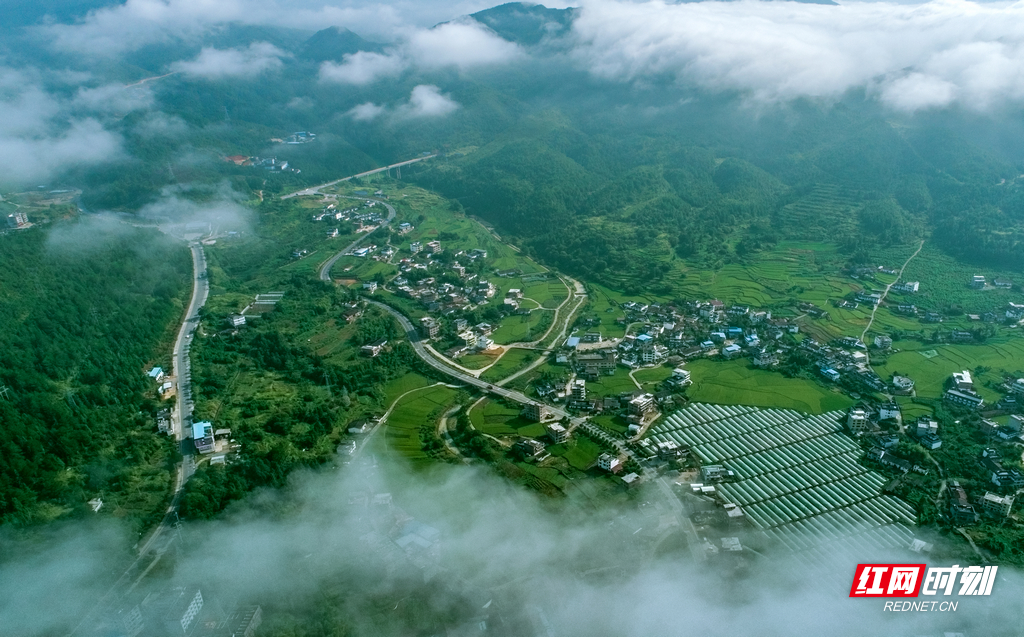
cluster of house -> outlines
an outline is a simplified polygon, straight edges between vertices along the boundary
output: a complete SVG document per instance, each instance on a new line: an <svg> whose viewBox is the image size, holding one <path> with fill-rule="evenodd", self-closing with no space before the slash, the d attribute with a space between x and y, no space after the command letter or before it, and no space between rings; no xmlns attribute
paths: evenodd
<svg viewBox="0 0 1024 637"><path fill-rule="evenodd" d="M797 346L811 356L821 376L832 382L839 382L844 380L849 384L862 387L868 391L885 391L888 385L870 367L865 344L856 337L842 337L825 346L812 339L806 339ZM891 344L887 337L879 342ZM914 385L910 380L910 391Z"/></svg>
<svg viewBox="0 0 1024 637"><path fill-rule="evenodd" d="M318 213L312 216L312 221L347 221L357 224L356 233L369 232L379 227L384 220L380 213L375 209L377 202L373 201L366 201L363 206L358 206L342 210L337 208L335 203L329 204ZM339 233L338 227L327 231L328 237L336 237ZM369 252L355 255L357 256L366 256Z"/></svg>
<svg viewBox="0 0 1024 637"><path fill-rule="evenodd" d="M682 360L721 354L725 359L748 355L758 364L767 368L778 364L779 346L775 341L782 339L784 334L799 332L799 326L785 319L772 321L771 312L752 310L749 306L735 305L727 308L720 300L690 302L681 307L631 302L621 304L626 316L619 319L620 324L642 323L639 333L629 335L595 351L593 347L580 348L581 343L603 343L600 332L587 332L582 336L573 336L566 340L565 347L570 351L561 362L570 362L571 352L580 349L588 353L575 355L577 363L584 363L596 354L607 357L614 351L619 363L634 367L671 361L673 355Z"/></svg>
<svg viewBox="0 0 1024 637"><path fill-rule="evenodd" d="M572 374L566 382L553 384L547 383L534 387L538 396L556 403L564 403L568 409L578 412L593 414L614 412L622 415L629 422L628 435L632 436L639 432L643 425L656 419L659 414L659 406L667 403L671 398L671 391L666 391L655 394L639 390L595 398L588 395L585 379ZM547 411L536 411L529 404L523 414L528 418L540 422ZM685 370L677 370L685 373L688 382L690 373Z"/></svg>
<svg viewBox="0 0 1024 637"><path fill-rule="evenodd" d="M1001 457L998 451L992 448L988 448L982 451L980 461L985 472L988 476L992 484L1005 490L1015 490L1024 488L1024 477L1018 469L1010 468L1008 469L1003 467Z"/></svg>
<svg viewBox="0 0 1024 637"><path fill-rule="evenodd" d="M290 144L299 144L308 143L316 140L316 134L305 131L300 131L291 134L283 139L283 143Z"/></svg>
<svg viewBox="0 0 1024 637"><path fill-rule="evenodd" d="M261 168L274 172L281 172L286 171L298 173L300 170L294 168L289 170L289 162L285 160L280 160L275 157L265 158L245 156L242 155L226 156L224 160L239 166L249 166Z"/></svg>
<svg viewBox="0 0 1024 637"><path fill-rule="evenodd" d="M991 492L987 492L977 500L978 507L971 503L966 491L958 482L953 480L949 492L949 502L948 515L952 524L956 526L962 526L976 523L979 518L978 508L988 517L998 520L1006 519L1010 514L1014 500L1014 495L1001 495Z"/></svg>
<svg viewBox="0 0 1024 637"><path fill-rule="evenodd" d="M137 598L138 602L119 609L106 623L104 634L119 635L126 637L150 636L158 637L254 637L263 620L262 608L257 605L239 606L226 613L220 603L208 603L200 588L177 586L152 592Z"/></svg>
<svg viewBox="0 0 1024 637"><path fill-rule="evenodd" d="M7 225L9 228L16 229L27 227L31 225L25 212L16 212L7 216Z"/></svg>
<svg viewBox="0 0 1024 637"><path fill-rule="evenodd" d="M199 421L192 424L191 429L191 436L196 450L200 455L219 454L211 458L210 463L216 464L225 462L225 452L237 450L238 445L233 445L231 439L231 430L227 428L215 429L210 421Z"/></svg>
<svg viewBox="0 0 1024 637"><path fill-rule="evenodd" d="M980 275L973 275L968 282L969 287L973 289L983 289L989 286L986 276ZM1014 284L1012 280L1004 278L995 278L992 282L992 286L996 288L1007 289L1012 289Z"/></svg>
<svg viewBox="0 0 1024 637"><path fill-rule="evenodd" d="M161 367L153 367L147 374L158 386L158 390L162 399L166 399L174 394L174 383L168 379L164 371Z"/></svg>
<svg viewBox="0 0 1024 637"><path fill-rule="evenodd" d="M963 371L952 374L952 382L951 387L944 393L944 400L952 404L975 409L981 408L984 403L983 399L974 389L974 384L972 376L968 370Z"/></svg>

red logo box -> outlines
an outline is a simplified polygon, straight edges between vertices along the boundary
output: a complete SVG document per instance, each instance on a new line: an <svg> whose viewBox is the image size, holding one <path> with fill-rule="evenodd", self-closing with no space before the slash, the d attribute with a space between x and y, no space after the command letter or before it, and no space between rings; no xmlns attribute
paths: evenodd
<svg viewBox="0 0 1024 637"><path fill-rule="evenodd" d="M923 581L926 565L922 564L859 564L856 569L849 597L917 597Z"/></svg>

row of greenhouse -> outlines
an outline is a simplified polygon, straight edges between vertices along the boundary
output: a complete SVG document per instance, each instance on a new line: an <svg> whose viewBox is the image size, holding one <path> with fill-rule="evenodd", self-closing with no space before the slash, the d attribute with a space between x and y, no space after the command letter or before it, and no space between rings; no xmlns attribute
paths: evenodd
<svg viewBox="0 0 1024 637"><path fill-rule="evenodd" d="M819 428L823 431L838 431L842 429L839 419L829 414L814 416L793 420L785 420L772 418L770 413L753 413L687 427L656 429L655 437L675 434L693 445L704 444L741 435L788 426L803 425Z"/></svg>
<svg viewBox="0 0 1024 637"><path fill-rule="evenodd" d="M881 526L871 526L859 532L846 528L846 534L838 535L834 532L821 533L812 528L801 528L791 525L766 531L766 535L793 551L798 551L816 561L827 559L833 560L845 554L851 557L845 561L852 564L866 555L871 555L881 548L892 549L908 547L915 538L913 532L900 522Z"/></svg>
<svg viewBox="0 0 1024 637"><path fill-rule="evenodd" d="M827 511L838 509L866 500L878 495L886 481L883 477L872 472L866 472L840 482L833 482L794 492L743 507L748 516L762 527L772 527L820 514Z"/></svg>
<svg viewBox="0 0 1024 637"><path fill-rule="evenodd" d="M800 465L787 470L769 473L738 482L722 484L718 489L723 496L739 505L744 506L839 480L845 480L853 476L867 473L868 469L857 463L857 455L850 453L822 459L818 462Z"/></svg>
<svg viewBox="0 0 1024 637"><path fill-rule="evenodd" d="M862 451L858 445L842 432L842 411L810 416L787 410L696 404L690 404L651 429L654 441L671 440L690 449L704 463L721 464L733 471L740 480L716 485L722 499L742 506L748 518L769 535L794 550L803 550L829 543L841 542L877 546L905 546L913 535L903 524L914 525L916 515L912 505L880 492L887 479L859 464Z"/></svg>
<svg viewBox="0 0 1024 637"><path fill-rule="evenodd" d="M766 535L795 550L801 550L858 536L871 536L872 532L902 531L905 536L912 537L912 533L902 525L913 525L913 510L908 504L891 496L879 496L875 501L855 504L849 507L785 525L765 530ZM908 542L901 545L907 546Z"/></svg>
<svg viewBox="0 0 1024 637"><path fill-rule="evenodd" d="M749 478L759 475L782 471L807 463L816 463L836 455L851 454L859 458L863 451L848 437L841 434L833 434L806 440L792 444L767 450L759 453L732 459L728 462L729 467L741 478Z"/></svg>

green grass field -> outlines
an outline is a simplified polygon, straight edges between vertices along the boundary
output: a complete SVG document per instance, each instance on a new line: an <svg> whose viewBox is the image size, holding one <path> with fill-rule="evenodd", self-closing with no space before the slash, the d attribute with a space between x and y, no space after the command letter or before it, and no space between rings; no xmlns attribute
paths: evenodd
<svg viewBox="0 0 1024 637"><path fill-rule="evenodd" d="M562 457L574 468L578 470L585 470L595 463L602 450L596 443L583 436L576 436L571 443L566 444L552 445L547 448L551 456Z"/></svg>
<svg viewBox="0 0 1024 637"><path fill-rule="evenodd" d="M416 373L412 372L398 378L394 379L383 385L382 389L384 393L386 405L389 406L400 396L406 392L428 386L435 382L428 379Z"/></svg>
<svg viewBox="0 0 1024 637"><path fill-rule="evenodd" d="M629 377L629 369L619 365L615 370L615 374L611 376L601 375L598 381L588 381L586 384L588 395L603 396L611 396L620 394L624 392L629 392L636 391L637 387Z"/></svg>
<svg viewBox="0 0 1024 637"><path fill-rule="evenodd" d="M423 441L420 435L421 426L434 424L453 403L458 393L457 390L442 386L436 386L423 389L400 399L388 419L384 432L384 445L388 451L395 452L413 461L426 461L428 456L423 450Z"/></svg>
<svg viewBox="0 0 1024 637"><path fill-rule="evenodd" d="M811 380L787 378L778 373L751 368L746 360L720 362L703 359L687 363L695 384L688 389L687 395L694 401L724 404L785 408L813 414L818 414L828 411L847 408L853 404L853 400L842 394L833 392Z"/></svg>
<svg viewBox="0 0 1024 637"><path fill-rule="evenodd" d="M478 404L471 410L469 415L474 427L481 432L494 436L509 436L540 437L546 435L543 425L528 420L520 416L520 409L506 406L494 400L486 399Z"/></svg>
<svg viewBox="0 0 1024 637"><path fill-rule="evenodd" d="M496 344L505 344L517 342L529 342L539 339L550 326L555 312L548 310L534 310L529 316L521 315L508 316L502 320L501 325L490 335Z"/></svg>
<svg viewBox="0 0 1024 637"><path fill-rule="evenodd" d="M640 369L634 372L633 377L642 384L644 390L651 391L672 375L673 367L661 365L656 367Z"/></svg>
<svg viewBox="0 0 1024 637"><path fill-rule="evenodd" d="M534 350L514 349L510 349L491 367L481 374L480 378L488 382L495 382L504 378L524 367L537 358L537 354Z"/></svg>
<svg viewBox="0 0 1024 637"><path fill-rule="evenodd" d="M998 400L1001 394L988 388L985 384L1002 382L1003 372L1024 377L1024 338L1016 337L991 338L983 345L965 345L959 344L937 345L924 344L916 341L898 341L892 346L901 351L888 357L884 365L875 368L877 373L886 380L896 373L908 376L914 380L917 396L921 398L934 399L940 398L946 381L954 372L966 369L974 376L975 388L989 403ZM988 368L982 375L975 372L978 367ZM938 354L928 357L922 354L933 350Z"/></svg>

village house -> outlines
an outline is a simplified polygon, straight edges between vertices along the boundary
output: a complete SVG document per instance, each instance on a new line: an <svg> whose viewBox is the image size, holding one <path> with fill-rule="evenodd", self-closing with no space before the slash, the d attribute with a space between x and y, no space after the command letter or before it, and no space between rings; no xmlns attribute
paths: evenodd
<svg viewBox="0 0 1024 637"><path fill-rule="evenodd" d="M365 345L360 348L362 354L369 357L375 357L379 355L387 344L387 340L382 340L384 339Z"/></svg>

